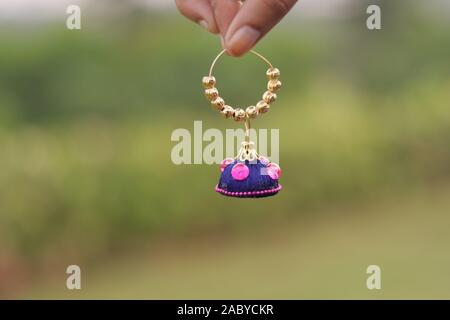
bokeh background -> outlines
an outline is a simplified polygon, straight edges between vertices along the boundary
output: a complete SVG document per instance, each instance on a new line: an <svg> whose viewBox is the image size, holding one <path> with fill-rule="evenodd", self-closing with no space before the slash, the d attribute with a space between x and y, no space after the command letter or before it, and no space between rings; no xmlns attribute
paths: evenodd
<svg viewBox="0 0 450 320"><path fill-rule="evenodd" d="M173 165L170 158L172 131L177 128L193 128L193 120L203 120L203 128L237 128L233 121L223 121L204 99L200 81L220 47L220 40L179 15L172 1L19 1L0 2L0 298L136 298L155 299L202 298L263 298L267 299L338 298L450 298L450 7L448 1L374 1L301 0L291 14L256 47L282 70L283 88L271 112L254 123L257 128L280 128L280 162L283 172L281 194L267 199L247 200L222 197L213 190L220 174L217 165ZM239 59L224 58L216 69L225 97L232 105L253 103L265 84L265 65L250 55ZM82 291L66 290L66 266L77 263L82 269ZM382 30L370 32L366 27L367 5L379 4L382 11ZM82 11L82 30L68 30L65 25L68 4L80 4ZM366 289L366 268L373 263L382 269L382 290Z"/></svg>

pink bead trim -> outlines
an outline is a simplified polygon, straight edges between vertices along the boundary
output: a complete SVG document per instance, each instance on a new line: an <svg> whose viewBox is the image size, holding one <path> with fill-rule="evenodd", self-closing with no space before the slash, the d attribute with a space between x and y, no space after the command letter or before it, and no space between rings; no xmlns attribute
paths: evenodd
<svg viewBox="0 0 450 320"><path fill-rule="evenodd" d="M264 190L259 191L239 192L230 192L220 188L216 184L215 191L228 196L240 197L245 196L250 196L266 194L271 194L276 193L282 189L282 187L280 183L277 188Z"/></svg>

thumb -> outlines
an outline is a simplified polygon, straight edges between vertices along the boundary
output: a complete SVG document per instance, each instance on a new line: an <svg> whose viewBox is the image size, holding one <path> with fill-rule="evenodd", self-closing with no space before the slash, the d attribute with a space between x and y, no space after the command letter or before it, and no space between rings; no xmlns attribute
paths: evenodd
<svg viewBox="0 0 450 320"><path fill-rule="evenodd" d="M240 3L235 0L212 0L211 5L213 9L216 23L220 33L223 39L224 39L227 31L232 21L236 15L240 8Z"/></svg>
<svg viewBox="0 0 450 320"><path fill-rule="evenodd" d="M257 42L279 22L291 9L298 0L246 0L231 23L225 36L225 44L228 54L235 56L241 56L253 48Z"/></svg>

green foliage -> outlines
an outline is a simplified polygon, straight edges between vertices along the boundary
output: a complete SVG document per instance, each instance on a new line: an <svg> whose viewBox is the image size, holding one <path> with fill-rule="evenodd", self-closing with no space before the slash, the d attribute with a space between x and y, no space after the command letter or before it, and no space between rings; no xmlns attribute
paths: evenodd
<svg viewBox="0 0 450 320"><path fill-rule="evenodd" d="M245 201L220 197L213 190L220 171L214 166L174 166L170 159L170 132L179 127L191 128L194 120L204 119L204 126L223 128L230 127L212 112L203 98L200 80L207 72L211 60L219 50L219 41L178 17L149 15L131 16L128 24L115 25L113 20L101 25L78 32L50 26L25 34L19 29L1 33L0 70L0 247L28 259L42 257L42 253L67 250L86 258L141 238L163 233L174 235L198 228L240 227L247 228L264 217L302 215L312 208L326 206L339 202L352 202L375 193L385 192L450 178L450 112L449 47L447 25L424 23L425 17L412 16L415 32L405 33L403 28L363 34L345 33L354 23L351 19L320 27L316 24L288 23L268 37L258 48L281 69L284 86L279 99L269 114L255 123L258 128L280 128L282 181L285 188L277 197L258 201ZM248 56L238 60L225 58L217 68L220 89L231 104L251 104L263 89L265 68L258 59Z"/></svg>

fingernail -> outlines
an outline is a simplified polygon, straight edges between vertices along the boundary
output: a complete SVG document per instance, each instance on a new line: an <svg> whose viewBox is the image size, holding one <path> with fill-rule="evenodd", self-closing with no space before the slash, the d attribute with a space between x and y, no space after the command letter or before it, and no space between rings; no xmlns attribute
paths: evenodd
<svg viewBox="0 0 450 320"><path fill-rule="evenodd" d="M208 25L207 21L203 20L201 20L197 23L205 29L208 30L209 25Z"/></svg>
<svg viewBox="0 0 450 320"><path fill-rule="evenodd" d="M260 37L261 33L257 30L249 26L243 26L232 35L229 41L226 42L227 51L231 54L237 56L241 55L250 50L255 44Z"/></svg>

